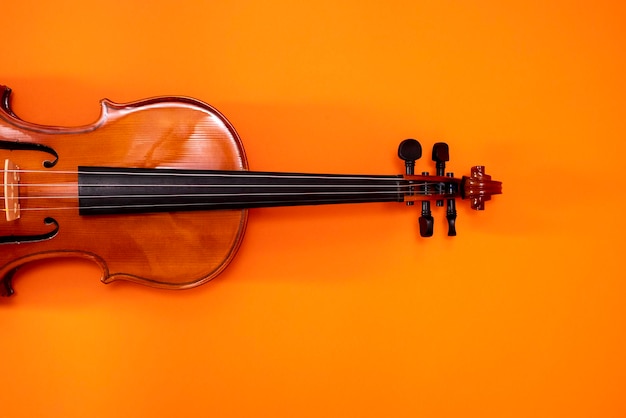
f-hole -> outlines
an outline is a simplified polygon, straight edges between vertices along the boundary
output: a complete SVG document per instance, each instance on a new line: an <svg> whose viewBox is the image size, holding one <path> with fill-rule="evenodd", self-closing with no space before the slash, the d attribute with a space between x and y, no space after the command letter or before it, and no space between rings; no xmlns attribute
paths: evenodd
<svg viewBox="0 0 626 418"><path fill-rule="evenodd" d="M57 164L58 160L58 153L52 148L48 146L41 144L37 143L17 142L12 141L0 140L0 149L3 149L13 151L34 151L43 152L49 154L55 158L52 161L48 160L43 160L43 166L46 168L52 168Z"/></svg>
<svg viewBox="0 0 626 418"><path fill-rule="evenodd" d="M43 223L46 225L55 225L51 231L40 234L26 235L16 235L0 236L0 245L5 244L18 244L32 242L37 242L46 240L51 239L58 234L59 228L59 224L54 218L50 217L45 217Z"/></svg>

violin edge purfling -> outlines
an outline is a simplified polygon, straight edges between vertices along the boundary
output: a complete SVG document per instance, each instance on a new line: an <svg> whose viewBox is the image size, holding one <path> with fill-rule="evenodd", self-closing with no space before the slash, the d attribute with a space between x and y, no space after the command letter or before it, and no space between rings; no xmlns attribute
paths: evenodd
<svg viewBox="0 0 626 418"><path fill-rule="evenodd" d="M208 282L222 272L235 256L244 235L248 208L264 207L377 202L404 202L408 207L420 203L419 231L422 237L432 236L434 228L431 201L446 208L449 236L456 235L456 198L469 199L472 208L482 210L490 195L502 193L501 183L486 175L483 166L472 167L470 176L458 178L444 169L449 156L447 143L436 143L432 150L437 173L414 175L415 161L421 157L421 145L414 139L402 141L397 154L405 163L405 175L320 174L249 171L243 145L234 128L222 114L206 103L188 97L166 96L126 103L116 103L103 99L100 119L92 124L69 128L32 124L19 118L10 107L11 89L0 85L0 155L4 163L2 203L6 219L0 222L0 273L0 296L13 295L12 282L18 269L31 261L61 257L83 257L101 265L103 283L127 280L159 288L186 289Z"/></svg>

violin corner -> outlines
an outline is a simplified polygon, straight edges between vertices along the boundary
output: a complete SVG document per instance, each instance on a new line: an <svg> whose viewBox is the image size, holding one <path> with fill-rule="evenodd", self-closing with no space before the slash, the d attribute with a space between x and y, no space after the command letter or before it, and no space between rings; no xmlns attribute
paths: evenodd
<svg viewBox="0 0 626 418"><path fill-rule="evenodd" d="M0 84L0 108L10 115L15 117L15 115L11 109L11 97L12 89L7 86Z"/></svg>
<svg viewBox="0 0 626 418"><path fill-rule="evenodd" d="M0 276L0 297L8 297L14 295L14 290L12 286L12 280L14 276L17 269L13 269Z"/></svg>

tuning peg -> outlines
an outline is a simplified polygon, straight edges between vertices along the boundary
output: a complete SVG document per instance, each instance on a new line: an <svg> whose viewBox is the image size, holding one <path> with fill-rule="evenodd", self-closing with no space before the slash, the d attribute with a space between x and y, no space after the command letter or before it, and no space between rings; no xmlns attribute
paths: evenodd
<svg viewBox="0 0 626 418"><path fill-rule="evenodd" d="M446 162L449 161L449 147L447 143L442 142L438 142L433 145L432 156L432 160L436 162L436 176L444 176ZM436 206L441 207L443 206L443 200L436 200Z"/></svg>
<svg viewBox="0 0 626 418"><path fill-rule="evenodd" d="M446 218L448 222L448 236L457 236L456 231L455 224L457 216L456 206L455 199L447 199L447 209ZM445 175L451 178L455 176L450 172Z"/></svg>
<svg viewBox="0 0 626 418"><path fill-rule="evenodd" d="M449 153L449 147L447 143L440 142L433 144L432 156L432 160L436 162L436 176L444 176L445 170L445 163L450 160Z"/></svg>
<svg viewBox="0 0 626 418"><path fill-rule="evenodd" d="M432 237L434 230L434 220L431 213L430 201L424 200L422 203L422 211L419 220L420 236L425 237ZM428 187L426 183L423 187L424 187L424 193L428 195ZM430 174L427 172L422 172L422 176L427 176Z"/></svg>
<svg viewBox="0 0 626 418"><path fill-rule="evenodd" d="M405 161L405 171L406 175L414 175L415 161L422 157L422 148L420 144L417 140L413 139L404 139L400 144L398 148L398 157ZM415 205L413 201L407 201L406 204L407 206L411 206Z"/></svg>
<svg viewBox="0 0 626 418"><path fill-rule="evenodd" d="M457 235L455 226L456 216L456 211L452 211L454 212L448 212L447 216L446 216L448 223L448 236L455 236Z"/></svg>
<svg viewBox="0 0 626 418"><path fill-rule="evenodd" d="M407 175L413 175L414 171L415 161L422 157L422 148L420 144L417 140L413 139L404 139L400 144L398 148L398 157L405 161L405 169Z"/></svg>
<svg viewBox="0 0 626 418"><path fill-rule="evenodd" d="M432 237L434 232L434 220L432 216L421 216L419 219L420 236L423 237Z"/></svg>
<svg viewBox="0 0 626 418"><path fill-rule="evenodd" d="M419 222L420 236L423 237L432 237L434 232L434 220L432 216L428 215L423 215L419 218Z"/></svg>

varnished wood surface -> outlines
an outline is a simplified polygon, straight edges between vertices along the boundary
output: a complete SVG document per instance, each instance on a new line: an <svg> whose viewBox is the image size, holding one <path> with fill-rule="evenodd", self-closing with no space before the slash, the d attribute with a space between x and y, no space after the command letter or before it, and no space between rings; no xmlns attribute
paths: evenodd
<svg viewBox="0 0 626 418"><path fill-rule="evenodd" d="M206 282L219 273L233 257L243 236L247 213L241 210L201 212L186 212L82 217L78 215L77 166L92 166L242 170L248 168L242 145L232 126L213 108L196 100L184 98L162 98L123 104L103 100L100 118L92 124L80 127L66 128L36 125L20 120L9 108L9 90L4 90L0 120L0 140L42 144L54 149L60 155L53 168L44 168L43 162L55 159L45 152L0 150L0 159L9 158L22 169L20 187L21 219L10 222L0 220L0 236L42 234L53 229L55 225L44 225L44 218L51 217L58 222L59 232L54 238L40 242L2 245L0 253L0 277L4 277L17 267L30 261L49 257L70 256L86 257L99 263L103 270L102 281L108 282L118 279L126 279L162 287L185 288Z"/></svg>
<svg viewBox="0 0 626 418"><path fill-rule="evenodd" d="M0 94L0 161L9 161L7 167L17 167L20 177L17 196L8 192L4 204L20 201L20 217L15 210L5 210L10 216L0 223L0 284L0 294L11 295L13 273L22 265L38 259L57 257L85 257L98 263L103 271L102 280L107 283L121 278L164 288L187 288L207 282L225 268L239 247L246 224L246 208L258 207L391 201L433 200L459 197L470 198L473 209L482 209L492 194L501 194L501 183L484 174L484 167L474 167L470 177L352 175L260 172L231 173L248 169L243 149L235 130L220 113L205 103L190 98L176 97L155 98L124 104L102 100L100 117L92 124L76 127L41 126L21 120L10 108L10 89L4 87ZM239 178L231 184L222 180L204 181L192 176L216 176ZM216 207L223 210L197 211ZM15 173L6 171L7 179ZM423 237L433 232L422 232Z"/></svg>

